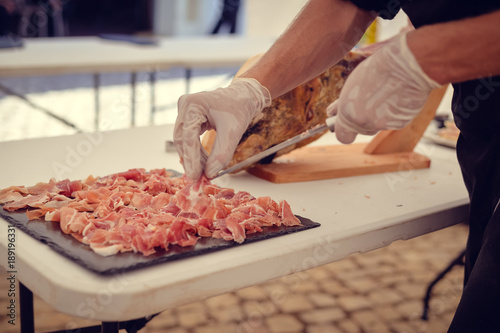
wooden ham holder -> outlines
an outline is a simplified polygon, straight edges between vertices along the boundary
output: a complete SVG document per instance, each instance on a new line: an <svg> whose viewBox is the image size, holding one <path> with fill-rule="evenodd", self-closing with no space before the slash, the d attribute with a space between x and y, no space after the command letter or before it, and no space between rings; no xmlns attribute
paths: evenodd
<svg viewBox="0 0 500 333"><path fill-rule="evenodd" d="M434 117L437 109L446 91L446 85L432 91L423 109L409 125L400 130L388 130L379 132L369 143L356 143L348 145L314 146L305 146L275 159L269 164L259 164L247 170L251 174L275 183L286 183L346 177L426 168L430 168L430 159L413 151L429 124Z"/></svg>

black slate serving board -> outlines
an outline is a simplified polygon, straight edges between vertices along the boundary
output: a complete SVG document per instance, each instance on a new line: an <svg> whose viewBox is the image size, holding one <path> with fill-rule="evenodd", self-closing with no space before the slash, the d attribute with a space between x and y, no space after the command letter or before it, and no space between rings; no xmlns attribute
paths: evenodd
<svg viewBox="0 0 500 333"><path fill-rule="evenodd" d="M185 247L170 245L167 251L160 249L154 254L145 257L140 253L127 252L105 257L97 254L91 250L89 246L81 243L71 236L62 232L58 222L48 222L44 220L28 220L25 209L12 212L5 211L0 204L0 217L39 241L47 245L52 249L83 267L95 273L102 275L110 275L129 271L141 268L199 255L246 244L301 231L320 226L320 224L309 219L296 215L302 223L302 226L287 227L283 226L264 227L262 232L247 235L246 240L241 244L231 241L207 237L200 238L195 246ZM173 170L168 170L178 177L179 173Z"/></svg>
<svg viewBox="0 0 500 333"><path fill-rule="evenodd" d="M58 222L49 222L42 220L28 220L25 210L10 212L0 209L0 216L20 230L47 245L55 251L87 269L100 275L110 275L120 273L171 261L200 255L237 246L244 246L245 244L293 233L320 226L320 224L303 217L297 216L303 225L290 227L264 227L262 232L247 235L246 240L241 244L231 241L227 241L220 239L205 237L200 238L195 246L183 247L176 245L170 245L168 251L160 249L155 254L148 256L130 252L104 257L95 253L86 245L79 242L71 236L63 233L60 229Z"/></svg>

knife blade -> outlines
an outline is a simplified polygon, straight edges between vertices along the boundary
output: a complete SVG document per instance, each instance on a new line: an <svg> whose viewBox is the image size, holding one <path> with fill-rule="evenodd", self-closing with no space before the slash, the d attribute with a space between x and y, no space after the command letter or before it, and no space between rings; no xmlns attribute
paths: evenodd
<svg viewBox="0 0 500 333"><path fill-rule="evenodd" d="M269 148L234 165L228 168L219 171L213 179L217 178L223 175L234 172L259 161L268 156L292 145L321 133L328 129L332 132L334 132L335 117L327 118L325 124L321 124L278 144Z"/></svg>

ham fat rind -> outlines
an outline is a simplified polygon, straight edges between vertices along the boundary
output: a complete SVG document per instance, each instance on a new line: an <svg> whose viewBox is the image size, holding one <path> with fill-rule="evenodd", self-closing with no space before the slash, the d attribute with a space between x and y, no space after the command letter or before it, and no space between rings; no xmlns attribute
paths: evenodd
<svg viewBox="0 0 500 333"><path fill-rule="evenodd" d="M146 173L144 169L133 169L128 171L100 178L89 177L81 181L64 180L59 182L52 180L48 183L39 183L33 187L13 186L0 191L0 202L4 204L3 209L9 211L28 208L26 212L29 220L42 219L59 223L62 232L89 246L95 253L105 256L127 251L139 252L146 256L154 253L159 249L168 249L169 245L174 244L185 247L195 245L201 237L211 237L243 243L249 233L262 232L263 227L277 225L292 226L301 225L300 220L293 214L287 201L276 202L269 197L256 198L244 191L236 192L232 189L218 187L203 176L198 182L189 183L185 177L174 178L164 169L156 169Z"/></svg>

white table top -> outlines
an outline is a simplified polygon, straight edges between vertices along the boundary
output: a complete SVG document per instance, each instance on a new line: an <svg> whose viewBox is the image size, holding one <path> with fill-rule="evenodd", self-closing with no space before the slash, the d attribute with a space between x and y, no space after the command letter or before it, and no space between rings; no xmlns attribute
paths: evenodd
<svg viewBox="0 0 500 333"><path fill-rule="evenodd" d="M160 38L157 45L138 45L126 42L106 40L95 37L74 37L26 39L24 47L13 49L0 49L0 77L14 76L47 75L117 71L147 71L165 69L175 66L188 67L203 67L240 66L251 57L264 52L271 46L274 40L270 38L253 38L226 36L205 36L186 38Z"/></svg>
<svg viewBox="0 0 500 333"><path fill-rule="evenodd" d="M222 177L216 181L219 185L247 191L256 196L270 196L276 200L288 200L294 213L320 223L320 227L296 233L134 271L117 276L99 276L81 267L20 231L16 232L16 259L17 277L31 290L59 311L84 318L111 321L137 318L191 302L260 283L271 279L339 260L354 252L364 252L388 245L395 240L410 239L466 220L468 200L454 150L420 142L416 150L431 158L431 168L420 170L291 184L274 184L245 173ZM0 188L12 185L31 185L57 176L54 166L67 165L66 173L58 178L82 179L91 174L101 176L138 167L149 169L163 167L181 170L177 154L165 152L165 140L171 139L172 126L138 128L93 134L93 141L83 134L70 136L0 143L3 170L0 174ZM0 264L6 265L7 222L0 219ZM334 135L326 135L315 144L330 144L335 142ZM79 158L74 157L75 151L82 153Z"/></svg>

